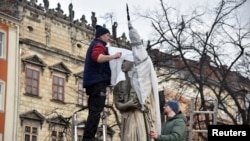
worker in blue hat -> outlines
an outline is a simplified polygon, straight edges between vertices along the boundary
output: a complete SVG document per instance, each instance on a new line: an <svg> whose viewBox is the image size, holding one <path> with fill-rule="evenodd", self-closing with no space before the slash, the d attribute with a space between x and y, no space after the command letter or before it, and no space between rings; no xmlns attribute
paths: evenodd
<svg viewBox="0 0 250 141"><path fill-rule="evenodd" d="M177 101L171 100L169 101L167 101L163 107L164 113L165 114L167 115L167 121L162 124L161 133L158 133L154 131L150 131L150 137L156 140L157 141L186 141L187 135L187 128L186 123L187 125L187 119L180 110L179 108L179 104Z"/></svg>

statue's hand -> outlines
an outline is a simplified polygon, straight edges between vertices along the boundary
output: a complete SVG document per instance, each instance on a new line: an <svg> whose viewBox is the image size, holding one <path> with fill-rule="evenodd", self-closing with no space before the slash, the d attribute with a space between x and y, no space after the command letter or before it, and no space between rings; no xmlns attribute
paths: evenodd
<svg viewBox="0 0 250 141"><path fill-rule="evenodd" d="M124 104L129 108L140 108L140 105L137 99L130 99L129 101Z"/></svg>
<svg viewBox="0 0 250 141"><path fill-rule="evenodd" d="M120 111L125 111L131 109L140 109L140 105L137 99L130 99L130 100L124 103L120 102L116 102L116 105L117 109L122 110Z"/></svg>

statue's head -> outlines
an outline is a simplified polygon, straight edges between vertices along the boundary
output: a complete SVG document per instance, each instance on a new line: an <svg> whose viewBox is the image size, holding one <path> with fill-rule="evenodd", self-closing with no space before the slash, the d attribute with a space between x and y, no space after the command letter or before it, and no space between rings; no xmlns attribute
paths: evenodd
<svg viewBox="0 0 250 141"><path fill-rule="evenodd" d="M121 68L123 72L127 72L131 70L133 67L134 62L133 64L133 62L126 60L124 60L122 64Z"/></svg>

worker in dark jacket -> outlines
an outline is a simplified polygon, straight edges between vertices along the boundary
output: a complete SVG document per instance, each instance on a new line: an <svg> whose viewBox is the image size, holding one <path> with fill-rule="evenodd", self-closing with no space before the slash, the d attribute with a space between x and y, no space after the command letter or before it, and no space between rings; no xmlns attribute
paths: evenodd
<svg viewBox="0 0 250 141"><path fill-rule="evenodd" d="M187 120L186 118L179 109L179 103L176 101L171 100L167 102L166 102L163 108L164 109L164 113L167 114L167 120L162 125L161 134L158 134L158 133L154 131L150 131L150 136L157 141L186 141L187 135L187 126L186 128Z"/></svg>
<svg viewBox="0 0 250 141"><path fill-rule="evenodd" d="M91 43L87 51L86 56L83 77L83 86L86 90L86 94L89 95L88 104L89 111L87 121L85 127L83 138L83 141L90 141L94 140L94 139L100 119L100 115L104 108L106 99L106 89L108 85L110 85L111 76L111 72L109 64L110 59L111 60L116 59L121 57L121 52L118 52L112 55L111 56L108 52L108 48L106 46L107 44L110 40L110 34L109 30L101 26L97 25L96 27L95 38Z"/></svg>

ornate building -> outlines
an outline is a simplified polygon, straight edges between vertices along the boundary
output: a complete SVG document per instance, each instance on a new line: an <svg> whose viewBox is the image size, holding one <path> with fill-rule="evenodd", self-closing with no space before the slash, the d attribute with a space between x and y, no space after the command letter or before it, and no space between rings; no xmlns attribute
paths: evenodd
<svg viewBox="0 0 250 141"><path fill-rule="evenodd" d="M49 1L44 0L44 7L33 0L5 0L1 2L0 10L2 11L0 15L0 56L1 69L0 78L0 124L0 141L19 141L23 140L27 141L31 140L36 141L55 140L80 140L83 133L84 122L87 117L86 103L88 98L82 88L82 75L85 53L91 40L94 38L94 28L86 20L84 14L80 21L74 19L74 12L72 3L69 6L69 15L64 14L64 12L60 7L60 2L56 8L49 8ZM107 129L108 137L116 141L119 137L119 130L118 125ZM111 45L128 48L128 43L125 39L113 38ZM106 122L110 125L117 125L114 115L107 107L106 111L107 113ZM107 98L107 105L112 101L112 97ZM102 127L100 123L100 137L102 133ZM13 122L8 122L8 126L5 126L8 120Z"/></svg>

